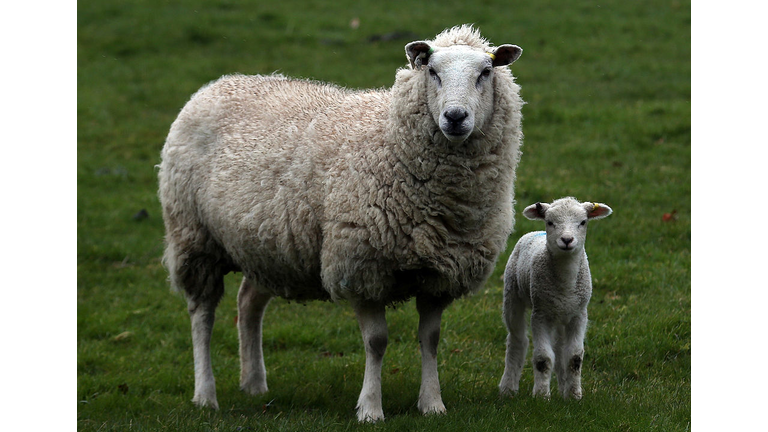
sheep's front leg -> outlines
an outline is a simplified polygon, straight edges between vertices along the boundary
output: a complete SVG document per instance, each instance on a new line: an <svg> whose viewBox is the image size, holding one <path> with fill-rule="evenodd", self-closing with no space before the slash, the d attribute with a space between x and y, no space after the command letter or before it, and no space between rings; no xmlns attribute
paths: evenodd
<svg viewBox="0 0 768 432"><path fill-rule="evenodd" d="M575 318L565 329L565 333L561 350L561 358L557 359L560 364L558 378L558 387L563 398L568 398L581 399L583 392L581 385L581 372L584 353L584 347L583 342L586 331L587 321L586 310L582 316Z"/></svg>
<svg viewBox="0 0 768 432"><path fill-rule="evenodd" d="M362 389L357 404L357 417L360 422L375 422L384 419L382 406L381 383L381 368L388 341L388 333L384 305L361 301L354 304L355 311L363 339L366 355L365 371Z"/></svg>
<svg viewBox="0 0 768 432"><path fill-rule="evenodd" d="M188 309L191 322L193 349L195 380L194 396L192 401L199 406L210 407L215 409L219 408L216 395L215 381L212 369L210 351L210 343L215 317L216 301L198 302L188 299Z"/></svg>
<svg viewBox="0 0 768 432"><path fill-rule="evenodd" d="M523 300L518 298L505 298L504 311L504 319L508 332L506 342L505 369L499 385L500 394L510 396L518 393L519 389L519 383L526 356L529 340L527 336L527 332L525 320L525 314L526 306Z"/></svg>
<svg viewBox="0 0 768 432"><path fill-rule="evenodd" d="M269 293L260 292L254 284L244 277L238 295L238 326L240 346L240 355L241 367L240 386L242 390L252 395L262 394L268 391L262 345L262 322L267 305L272 297Z"/></svg>
<svg viewBox="0 0 768 432"><path fill-rule="evenodd" d="M450 301L430 296L418 296L416 302L417 310L420 317L418 332L422 357L422 376L418 407L423 414L444 413L446 409L442 401L437 366L437 348L440 337L441 314Z"/></svg>
<svg viewBox="0 0 768 432"><path fill-rule="evenodd" d="M531 320L534 345L533 359L534 375L534 384L533 395L548 398L550 397L550 387L551 375L554 364L555 355L552 346L552 342L553 336L552 329L548 322L538 313L534 309Z"/></svg>

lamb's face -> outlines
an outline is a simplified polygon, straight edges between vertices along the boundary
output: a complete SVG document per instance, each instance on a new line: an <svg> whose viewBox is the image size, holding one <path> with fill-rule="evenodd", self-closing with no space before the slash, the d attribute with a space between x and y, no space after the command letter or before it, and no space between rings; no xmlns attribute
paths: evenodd
<svg viewBox="0 0 768 432"><path fill-rule="evenodd" d="M482 127L490 117L493 107L493 70L492 59L489 54L464 46L454 46L437 50L430 57L424 73L428 75L427 84L428 104L435 122L448 140L457 143L463 142L474 132Z"/></svg>
<svg viewBox="0 0 768 432"><path fill-rule="evenodd" d="M571 253L583 249L586 239L588 220L599 219L609 216L613 210L605 204L588 202L582 203L573 198L568 197L557 200L551 204L537 203L524 208L523 215L528 219L545 221L546 227L546 239L548 249L554 253Z"/></svg>
<svg viewBox="0 0 768 432"><path fill-rule="evenodd" d="M569 253L583 248L586 238L588 219L588 215L586 210L579 202L554 203L545 213L544 220L546 224L547 243L550 250Z"/></svg>

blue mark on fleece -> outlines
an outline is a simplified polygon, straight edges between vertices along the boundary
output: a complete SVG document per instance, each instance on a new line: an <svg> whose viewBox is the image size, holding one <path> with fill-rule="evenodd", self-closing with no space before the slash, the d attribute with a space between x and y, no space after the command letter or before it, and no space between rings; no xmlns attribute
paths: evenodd
<svg viewBox="0 0 768 432"><path fill-rule="evenodd" d="M533 233L533 237L538 237L547 235L546 234L546 232L542 232L544 231L540 232L537 232Z"/></svg>

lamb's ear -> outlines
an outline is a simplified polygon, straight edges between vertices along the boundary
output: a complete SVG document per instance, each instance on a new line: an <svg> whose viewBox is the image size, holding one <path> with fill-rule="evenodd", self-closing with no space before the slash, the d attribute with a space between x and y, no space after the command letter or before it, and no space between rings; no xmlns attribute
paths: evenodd
<svg viewBox="0 0 768 432"><path fill-rule="evenodd" d="M426 41L415 41L406 45L405 48L406 54L412 68L417 69L421 68L422 65L426 65L429 57L433 51L432 47Z"/></svg>
<svg viewBox="0 0 768 432"><path fill-rule="evenodd" d="M546 211L551 206L548 204L540 202L529 206L524 209L523 214L527 219L532 220L544 220Z"/></svg>
<svg viewBox="0 0 768 432"><path fill-rule="evenodd" d="M592 203L588 202L583 204L587 211L589 219L599 219L604 218L612 214L612 209L608 206L604 204L600 203Z"/></svg>
<svg viewBox="0 0 768 432"><path fill-rule="evenodd" d="M495 48L490 54L493 60L491 64L495 67L500 66L505 66L510 64L516 61L521 55L523 50L519 46L507 44L505 44Z"/></svg>

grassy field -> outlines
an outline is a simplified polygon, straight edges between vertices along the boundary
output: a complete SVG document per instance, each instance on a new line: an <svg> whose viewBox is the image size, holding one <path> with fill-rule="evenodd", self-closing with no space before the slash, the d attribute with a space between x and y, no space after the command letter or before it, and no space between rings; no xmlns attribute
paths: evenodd
<svg viewBox="0 0 768 432"><path fill-rule="evenodd" d="M258 2L241 0L172 2L137 0L110 2L87 0L78 2L77 321L77 430L257 431L264 430L479 430L679 431L691 429L691 206L690 2L685 1L515 2L408 1ZM239 368L235 300L239 275L227 276L227 291L218 312L211 349L221 411L200 410L192 405L193 375L189 322L183 298L170 292L161 262L163 227L157 193L156 165L169 126L190 95L205 83L227 73L280 73L334 82L352 88L391 86L397 68L405 65L404 44L461 23L475 23L494 44L515 43L525 50L512 69L523 89L525 142L516 185L517 226L493 276L477 295L455 302L444 315L438 361L447 416L421 417L416 407L420 373L415 307L411 302L388 312L390 335L383 376L384 424L357 425L353 410L362 382L364 355L357 324L347 304L272 302L265 318L264 342L270 393L255 398L238 391ZM615 211L610 218L592 225L587 246L594 280L583 380L586 395L581 402L532 399L532 366L526 365L519 397L501 400L495 391L503 369L505 330L501 321L502 273L507 254L521 234L541 227L518 214L527 204L568 196L608 203Z"/></svg>

